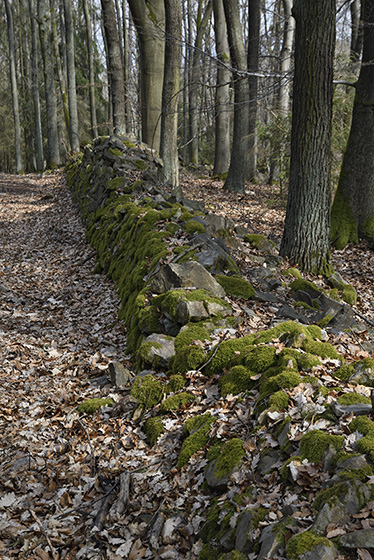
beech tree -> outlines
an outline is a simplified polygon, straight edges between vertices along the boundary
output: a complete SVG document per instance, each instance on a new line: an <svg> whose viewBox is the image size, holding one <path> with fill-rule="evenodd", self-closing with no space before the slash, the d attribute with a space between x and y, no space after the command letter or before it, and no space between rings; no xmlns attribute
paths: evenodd
<svg viewBox="0 0 374 560"><path fill-rule="evenodd" d="M341 169L338 186L332 209L331 224L331 238L337 249L343 249L348 242L357 242L359 237L366 238L374 243L374 96L374 0L362 0L363 32L363 51L361 67L356 87L351 126L348 142Z"/></svg>
<svg viewBox="0 0 374 560"><path fill-rule="evenodd" d="M295 0L293 10L296 21L295 46L295 68L293 88L293 108L291 142L291 155L289 188L285 224L280 251L281 255L289 258L292 263L297 263L301 269L311 272L328 272L329 264L330 198L331 142L333 83L333 70L335 35L335 0Z"/></svg>
<svg viewBox="0 0 374 560"><path fill-rule="evenodd" d="M78 152L80 147L79 141L78 124L78 112L76 88L75 65L74 33L72 14L71 0L64 0L65 29L66 39L67 63L68 93L70 128L70 140L71 150L74 152Z"/></svg>

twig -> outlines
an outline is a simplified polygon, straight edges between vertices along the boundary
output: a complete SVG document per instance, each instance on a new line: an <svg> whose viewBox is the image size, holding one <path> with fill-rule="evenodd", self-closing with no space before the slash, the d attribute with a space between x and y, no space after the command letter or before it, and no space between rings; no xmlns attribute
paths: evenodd
<svg viewBox="0 0 374 560"><path fill-rule="evenodd" d="M227 338L228 334L226 333L225 333L221 340L218 343L214 348L213 352L209 359L196 370L198 372L200 372L212 361L216 354L219 348L223 341Z"/></svg>
<svg viewBox="0 0 374 560"><path fill-rule="evenodd" d="M94 526L98 528L99 532L100 531L104 528L105 524L105 519L109 511L111 500L112 502L113 496L113 489L111 489L111 490L108 494L104 500L100 509L96 516L94 523Z"/></svg>
<svg viewBox="0 0 374 560"><path fill-rule="evenodd" d="M359 312L352 308L353 312L358 316L365 321L370 325L374 327L374 322L371 321Z"/></svg>
<svg viewBox="0 0 374 560"><path fill-rule="evenodd" d="M73 508L70 508L69 510L57 515L53 516L52 515L52 519L59 519L67 516L77 511L79 512L82 509L87 508L94 505L94 504L98 502L106 499L112 492L119 482L119 480L116 480L112 487L109 490L106 494L97 498L91 502L89 502L85 503Z"/></svg>
<svg viewBox="0 0 374 560"><path fill-rule="evenodd" d="M82 421L78 418L76 420L84 431L87 437L90 449L91 455L91 472L92 476L96 476L96 460L94 452L89 435L87 430Z"/></svg>
<svg viewBox="0 0 374 560"><path fill-rule="evenodd" d="M199 248L204 245L204 242L202 242L192 245L187 249L175 257L171 262L176 263L180 260L187 254L192 251Z"/></svg>
<svg viewBox="0 0 374 560"><path fill-rule="evenodd" d="M33 510L29 510L32 516L35 520L39 527L41 532L44 536L46 539L52 555L53 559L54 560L59 560L58 555L57 555L51 542L46 531L44 529L41 522Z"/></svg>
<svg viewBox="0 0 374 560"><path fill-rule="evenodd" d="M89 253L89 255L84 258L79 264L80 267L92 258L96 256L98 252L97 250L92 251L94 252Z"/></svg>
<svg viewBox="0 0 374 560"><path fill-rule="evenodd" d="M129 493L131 476L129 471L125 471L119 476L120 486L120 490L117 499L113 505L111 509L111 513L116 513L119 515L123 514L127 506L129 499Z"/></svg>

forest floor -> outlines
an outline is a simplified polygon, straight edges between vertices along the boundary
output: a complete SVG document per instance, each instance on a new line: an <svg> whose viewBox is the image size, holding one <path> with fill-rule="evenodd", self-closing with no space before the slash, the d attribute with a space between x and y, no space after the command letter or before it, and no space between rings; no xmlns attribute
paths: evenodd
<svg viewBox="0 0 374 560"><path fill-rule="evenodd" d="M175 456L175 436L181 425L177 417L169 419L172 436L164 441L164 448L149 450L141 431L126 414L105 412L81 419L75 409L86 398L110 396L120 405L124 390L101 386L110 361L120 361L131 370L131 363L125 351L126 337L124 328L117 318L119 303L113 284L102 276L93 274L94 252L86 242L84 230L62 174L54 173L41 176L32 175L22 176L0 175L0 383L0 558L53 559L187 558L196 560L202 543L195 536L210 498L199 495L204 462L178 474L171 463ZM255 232L264 234L277 243L280 239L284 215L284 202L277 187L251 186L243 197L225 193L217 181L185 174L182 186L188 198L203 200L210 211L226 215ZM358 291L357 310L370 321L374 321L374 252L364 243L332 254L335 267ZM126 468L133 473L131 524L115 517L95 528L103 503L118 483L118 475ZM176 507L185 512L176 538L171 528L163 534L163 542L159 551L150 545L152 535L147 528L154 525L161 508L165 511ZM245 416L233 411L235 400L228 399L221 416L233 412L218 427L221 432L246 437ZM269 522L277 518L278 479L263 480L270 505ZM269 324L273 311L268 307L254 328L260 329ZM353 360L360 352L360 344L350 344L346 349L346 358ZM211 406L216 396L214 386L204 388L205 404ZM300 502L301 524L311 515L308 505ZM318 491L311 481L312 493Z"/></svg>

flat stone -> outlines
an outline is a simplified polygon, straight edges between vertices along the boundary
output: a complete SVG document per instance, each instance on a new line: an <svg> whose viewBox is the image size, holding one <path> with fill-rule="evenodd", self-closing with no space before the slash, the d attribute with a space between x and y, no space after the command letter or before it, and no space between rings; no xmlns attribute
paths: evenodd
<svg viewBox="0 0 374 560"><path fill-rule="evenodd" d="M314 548L306 553L302 554L298 557L298 560L334 560L338 557L338 553L336 549L331 542L331 546L327 545L318 545Z"/></svg>
<svg viewBox="0 0 374 560"><path fill-rule="evenodd" d="M114 361L109 363L109 370L111 381L116 387L125 386L131 380L132 376L130 371L126 368L119 362Z"/></svg>
<svg viewBox="0 0 374 560"><path fill-rule="evenodd" d="M368 368L358 362L355 366L355 373L349 378L349 382L354 384L358 384L365 385L370 387L374 387L374 371L370 368Z"/></svg>
<svg viewBox="0 0 374 560"><path fill-rule="evenodd" d="M226 487L229 481L229 477L227 476L220 478L214 473L217 460L215 459L209 463L209 464L206 468L204 473L205 479L208 485L212 488L217 489Z"/></svg>
<svg viewBox="0 0 374 560"><path fill-rule="evenodd" d="M283 464L282 459L282 454L279 450L273 449L269 449L268 453L263 454L257 465L256 470L260 475L264 475L270 472L276 468Z"/></svg>
<svg viewBox="0 0 374 560"><path fill-rule="evenodd" d="M175 288L184 287L195 287L199 289L204 289L219 297L225 297L225 291L205 268L194 260L183 264L171 263L162 266L152 280L150 286L154 293L160 294Z"/></svg>
<svg viewBox="0 0 374 560"><path fill-rule="evenodd" d="M346 416L350 415L352 413L357 416L362 415L369 415L372 411L372 404L360 403L349 405L342 405L336 402L332 402L332 409L334 413L337 417Z"/></svg>
<svg viewBox="0 0 374 560"><path fill-rule="evenodd" d="M374 549L374 527L369 529L364 529L355 531L338 537L338 541L339 545L345 548L355 549L359 548L370 549Z"/></svg>
<svg viewBox="0 0 374 560"><path fill-rule="evenodd" d="M313 525L313 530L319 533L324 534L328 525L332 523L341 524L347 523L350 519L347 508L336 498L335 502L329 502L325 504L319 512Z"/></svg>
<svg viewBox="0 0 374 560"><path fill-rule="evenodd" d="M212 316L220 315L224 317L231 315L232 315L232 310L230 307L214 302L207 302L207 307L209 315Z"/></svg>
<svg viewBox="0 0 374 560"><path fill-rule="evenodd" d="M170 358L175 355L174 339L162 334L153 333L144 340L143 344L148 342L155 343L156 347L155 346L151 346L148 352L147 359L148 363L155 366L166 367L168 366ZM162 347L157 347L159 344Z"/></svg>
<svg viewBox="0 0 374 560"><path fill-rule="evenodd" d="M286 304L284 304L279 310L277 313L277 317L282 317L296 321L298 321L302 323L307 324L309 323L309 319L303 314L297 311L293 307Z"/></svg>
<svg viewBox="0 0 374 560"><path fill-rule="evenodd" d="M178 322L183 325L187 324L191 321L196 322L209 318L210 314L206 310L203 301L186 301L182 299L178 303L176 307L176 317Z"/></svg>

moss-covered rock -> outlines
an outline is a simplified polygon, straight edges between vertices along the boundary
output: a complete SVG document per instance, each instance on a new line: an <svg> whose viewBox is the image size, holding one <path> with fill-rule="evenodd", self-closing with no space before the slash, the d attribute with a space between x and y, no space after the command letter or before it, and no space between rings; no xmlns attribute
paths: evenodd
<svg viewBox="0 0 374 560"><path fill-rule="evenodd" d="M334 546L327 538L323 537L312 531L305 531L294 536L288 541L286 549L286 556L288 560L297 560L309 551L313 551L316 547L321 546L330 548L334 548Z"/></svg>
<svg viewBox="0 0 374 560"><path fill-rule="evenodd" d="M236 395L240 393L250 389L255 386L256 382L253 378L255 373L244 366L240 365L232 367L228 373L221 376L218 382L221 392L221 396L226 396L230 394Z"/></svg>
<svg viewBox="0 0 374 560"><path fill-rule="evenodd" d="M186 392L182 392L169 397L162 402L160 409L162 413L165 413L180 410L191 404L195 399L194 395Z"/></svg>
<svg viewBox="0 0 374 560"><path fill-rule="evenodd" d="M239 438L232 438L225 443L221 449L217 459L211 462L207 468L205 474L207 481L210 486L220 486L240 463L245 455L245 452L243 446L243 441Z"/></svg>
<svg viewBox="0 0 374 560"><path fill-rule="evenodd" d="M330 445L334 447L337 450L341 449L344 444L344 437L327 434L321 430L312 430L303 436L300 441L300 455L303 459L307 459L311 462L318 462L322 460L323 456L328 449Z"/></svg>
<svg viewBox="0 0 374 560"><path fill-rule="evenodd" d="M298 279L302 279L302 277L301 273L298 269L294 267L291 267L283 271L283 275L285 276L289 276L294 277Z"/></svg>
<svg viewBox="0 0 374 560"><path fill-rule="evenodd" d="M348 380L355 372L354 366L352 365L344 364L336 370L335 369L334 375L337 377L342 380Z"/></svg>
<svg viewBox="0 0 374 560"><path fill-rule="evenodd" d="M163 387L161 382L157 380L151 375L146 375L144 376L137 376L134 381L130 392L131 396L132 396L138 400L142 407L146 409L151 408L157 404L162 400L163 392Z"/></svg>
<svg viewBox="0 0 374 560"><path fill-rule="evenodd" d="M247 281L236 274L231 276L221 275L216 275L215 278L219 284L223 287L227 294L232 296L239 297L246 299L250 299L255 295L255 291L252 285Z"/></svg>
<svg viewBox="0 0 374 560"><path fill-rule="evenodd" d="M200 233L205 233L206 230L204 225L196 220L191 219L187 221L186 221L184 225L184 228L186 232L190 234L197 233L202 234Z"/></svg>
<svg viewBox="0 0 374 560"><path fill-rule="evenodd" d="M184 441L178 458L177 468L179 469L187 463L192 455L206 445L209 440L209 434L212 424L217 420L209 414L197 416L188 419L185 423L184 428L184 432L187 437Z"/></svg>
<svg viewBox="0 0 374 560"><path fill-rule="evenodd" d="M350 393L345 393L338 398L337 402L342 405L351 405L361 403L370 404L371 400L367 397L361 394L354 392L348 392Z"/></svg>
<svg viewBox="0 0 374 560"><path fill-rule="evenodd" d="M261 234L248 234L243 237L245 242L249 243L254 247L258 247L261 242L262 241L266 239L265 235Z"/></svg>
<svg viewBox="0 0 374 560"><path fill-rule="evenodd" d="M294 387L300 384L302 379L298 372L292 369L288 369L262 382L259 389L262 396L268 395L278 391L281 389L285 389Z"/></svg>
<svg viewBox="0 0 374 560"><path fill-rule="evenodd" d="M318 294L324 292L322 291L324 290L314 283L306 280L302 278L297 278L297 279L292 282L291 282L289 286L292 291L304 291L313 294L318 298Z"/></svg>
<svg viewBox="0 0 374 560"><path fill-rule="evenodd" d="M93 414L98 411L101 407L106 406L112 407L114 403L113 399L109 398L94 398L83 402L77 407L77 411L81 414Z"/></svg>
<svg viewBox="0 0 374 560"><path fill-rule="evenodd" d="M283 391L276 391L276 392L272 394L269 400L269 404L272 409L277 411L281 411L286 409L288 407L289 403L289 398L287 394Z"/></svg>
<svg viewBox="0 0 374 560"><path fill-rule="evenodd" d="M368 455L373 462L374 460L374 421L365 416L357 416L349 425L349 427L352 432L356 431L360 433L364 436L357 440L356 444L356 448L358 452L363 453Z"/></svg>
<svg viewBox="0 0 374 560"><path fill-rule="evenodd" d="M336 350L332 345L326 342L315 341L306 339L301 344L302 349L311 354L319 356L323 359L327 359L328 358L336 360L340 360L341 358L340 354Z"/></svg>
<svg viewBox="0 0 374 560"><path fill-rule="evenodd" d="M164 431L164 426L161 417L157 417L149 418L145 423L143 427L144 434L145 434L151 446L153 446Z"/></svg>
<svg viewBox="0 0 374 560"><path fill-rule="evenodd" d="M179 391L184 388L187 382L187 381L184 376L177 374L175 374L170 376L169 382L164 386L164 390L166 394L171 393L175 393Z"/></svg>

